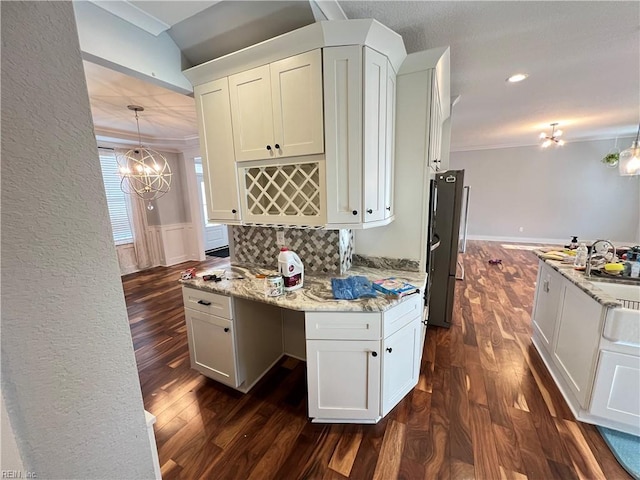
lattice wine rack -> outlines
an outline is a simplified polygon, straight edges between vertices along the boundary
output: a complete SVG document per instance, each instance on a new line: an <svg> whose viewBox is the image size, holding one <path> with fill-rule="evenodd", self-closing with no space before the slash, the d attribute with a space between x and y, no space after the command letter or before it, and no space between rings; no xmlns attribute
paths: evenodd
<svg viewBox="0 0 640 480"><path fill-rule="evenodd" d="M319 162L297 164L247 167L243 167L244 187L247 214L257 219L261 218L278 217L285 219L312 220L319 217L322 213L321 198L321 170Z"/></svg>

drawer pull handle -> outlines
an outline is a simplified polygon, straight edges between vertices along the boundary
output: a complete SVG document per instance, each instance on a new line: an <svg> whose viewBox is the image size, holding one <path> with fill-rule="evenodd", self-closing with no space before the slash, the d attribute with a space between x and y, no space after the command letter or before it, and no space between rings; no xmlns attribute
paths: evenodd
<svg viewBox="0 0 640 480"><path fill-rule="evenodd" d="M377 352L374 351L372 352L371 353L373 357L377 357L378 353L377 355Z"/></svg>
<svg viewBox="0 0 640 480"><path fill-rule="evenodd" d="M230 329L227 327L225 327L224 330L224 332L229 332Z"/></svg>
<svg viewBox="0 0 640 480"><path fill-rule="evenodd" d="M392 348L390 347L385 349L387 350L386 351L390 353L392 353Z"/></svg>
<svg viewBox="0 0 640 480"><path fill-rule="evenodd" d="M197 303L201 305L210 306L212 302L204 300L199 300Z"/></svg>

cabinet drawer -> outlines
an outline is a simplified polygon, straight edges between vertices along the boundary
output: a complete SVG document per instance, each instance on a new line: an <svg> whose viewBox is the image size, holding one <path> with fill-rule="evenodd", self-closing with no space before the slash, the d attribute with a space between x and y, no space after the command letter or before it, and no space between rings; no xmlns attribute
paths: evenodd
<svg viewBox="0 0 640 480"><path fill-rule="evenodd" d="M183 287L183 302L185 307L193 310L218 316L227 319L232 319L232 314L231 297L195 289L191 288Z"/></svg>
<svg viewBox="0 0 640 480"><path fill-rule="evenodd" d="M381 315L378 313L359 313L331 312L309 312L305 314L306 339L313 339L365 340L377 340L381 338Z"/></svg>
<svg viewBox="0 0 640 480"><path fill-rule="evenodd" d="M409 323L417 317L422 316L422 303L423 297L419 294L413 294L397 305L383 313L383 337L386 338L397 331L401 328Z"/></svg>

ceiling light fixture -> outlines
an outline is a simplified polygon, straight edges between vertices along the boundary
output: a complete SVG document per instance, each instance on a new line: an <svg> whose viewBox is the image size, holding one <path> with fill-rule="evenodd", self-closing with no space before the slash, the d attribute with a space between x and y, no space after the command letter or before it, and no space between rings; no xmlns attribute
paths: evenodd
<svg viewBox="0 0 640 480"><path fill-rule="evenodd" d="M147 209L154 210L151 202L169 192L172 175L170 167L165 157L158 152L142 146L140 133L138 112L144 111L143 107L136 105L127 105L128 109L134 111L137 127L139 146L129 150L123 155L118 155L117 159L119 166L119 171L122 178L121 187L122 191L128 194L137 195L149 203Z"/></svg>
<svg viewBox="0 0 640 480"><path fill-rule="evenodd" d="M550 126L552 126L552 131L551 135L547 135L544 131L540 135L540 139L544 140L542 144L542 148L548 148L553 142L557 145L562 146L565 144L564 140L558 138L563 134L562 130L556 130L557 122L555 123L551 123Z"/></svg>
<svg viewBox="0 0 640 480"><path fill-rule="evenodd" d="M618 166L619 170L619 175L624 176L640 175L640 145L639 141L640 133L640 123L639 126L635 141L633 141L631 147L625 150L620 153Z"/></svg>
<svg viewBox="0 0 640 480"><path fill-rule="evenodd" d="M528 78L528 74L522 73L517 73L507 78L506 81L510 83L515 83L520 82Z"/></svg>

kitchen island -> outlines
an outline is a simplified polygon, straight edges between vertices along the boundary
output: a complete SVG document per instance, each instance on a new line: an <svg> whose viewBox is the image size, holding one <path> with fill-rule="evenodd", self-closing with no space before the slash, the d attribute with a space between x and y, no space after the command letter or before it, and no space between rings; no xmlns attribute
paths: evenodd
<svg viewBox="0 0 640 480"><path fill-rule="evenodd" d="M618 280L604 281L599 278L586 278L583 272L576 271L572 265L544 258L543 252L536 252L540 260L532 319L533 334L532 341L576 418L581 421L604 426L636 435L640 435L640 311L640 285L624 285Z"/></svg>
<svg viewBox="0 0 640 480"><path fill-rule="evenodd" d="M305 275L303 288L279 297L267 297L264 292L264 279L260 276L275 273L265 268L228 263L215 269L224 270L223 281L203 281L201 277L209 271L198 272L198 279L182 280L191 366L205 375L244 392L249 391L284 354L307 361L307 382L309 397L309 415L315 422L375 423L383 417L417 384L424 336L423 327L423 294L427 273L381 268L354 266L347 275L363 275L371 280L394 277L415 285L420 292L397 299L378 294L375 298L352 300L334 300L329 275Z"/></svg>

